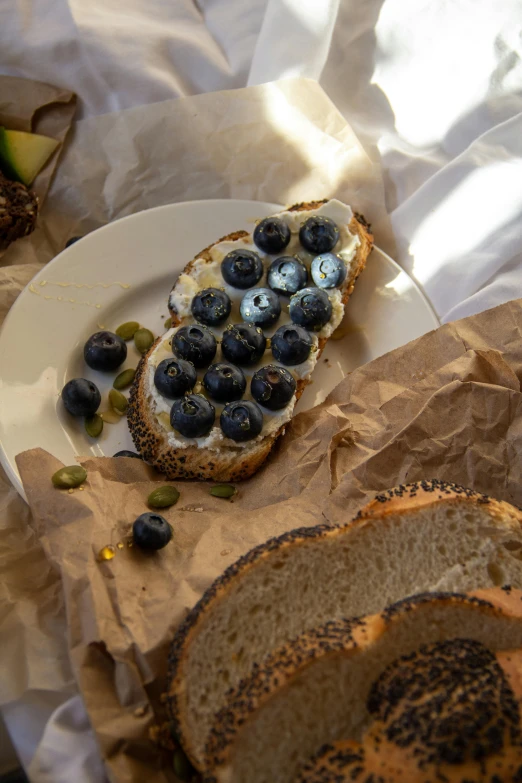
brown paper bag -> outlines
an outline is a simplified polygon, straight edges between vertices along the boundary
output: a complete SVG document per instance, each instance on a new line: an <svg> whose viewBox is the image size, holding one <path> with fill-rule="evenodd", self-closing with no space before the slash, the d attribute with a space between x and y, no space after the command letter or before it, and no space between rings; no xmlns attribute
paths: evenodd
<svg viewBox="0 0 522 783"><path fill-rule="evenodd" d="M33 525L51 564L61 573L69 623L68 641L72 664L112 781L161 783L172 778L168 762L148 739L148 730L162 715L161 692L164 685L169 644L178 624L216 576L254 545L295 527L347 522L372 495L397 483L432 478L448 479L522 506L522 464L519 458L522 441L522 299L443 327L349 374L320 406L296 417L265 467L253 479L241 484L234 502L211 497L207 483L176 482L182 497L165 515L174 527L173 543L160 552L147 556L129 545L132 521L145 510L148 493L163 480L142 462L110 459L84 459L88 477L83 491L65 492L54 489L49 478L61 464L44 450L21 453L18 463L33 515ZM111 561L99 560L100 549L112 545L116 554Z"/></svg>

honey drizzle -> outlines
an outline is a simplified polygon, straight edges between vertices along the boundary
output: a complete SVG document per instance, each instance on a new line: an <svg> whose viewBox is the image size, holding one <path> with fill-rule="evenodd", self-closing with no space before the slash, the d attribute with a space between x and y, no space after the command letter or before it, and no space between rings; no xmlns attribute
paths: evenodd
<svg viewBox="0 0 522 783"><path fill-rule="evenodd" d="M72 287L77 289L86 288L91 290L97 287L107 289L114 286L118 286L124 289L130 289L130 284L119 282L87 284L83 283L77 283L57 282L42 280L39 284L40 289L48 285L64 288ZM102 305L94 302L78 300L72 298L60 296L55 296L44 294L40 291L32 283L28 286L30 292L47 300L57 301L94 307L96 309L101 309Z"/></svg>
<svg viewBox="0 0 522 783"><path fill-rule="evenodd" d="M44 295L34 287L34 284L29 284L29 290L30 292L47 300L51 300L56 301L76 304L89 306L97 309L101 309L101 304L88 301L82 301L60 296L56 297L48 295Z"/></svg>
<svg viewBox="0 0 522 783"><path fill-rule="evenodd" d="M39 284L40 288L48 285L52 285L65 288L69 287L93 289L97 287L105 288L106 289L114 286L118 286L124 289L129 289L132 285L117 281L109 283L101 283L89 284L81 283L59 282L43 280Z"/></svg>

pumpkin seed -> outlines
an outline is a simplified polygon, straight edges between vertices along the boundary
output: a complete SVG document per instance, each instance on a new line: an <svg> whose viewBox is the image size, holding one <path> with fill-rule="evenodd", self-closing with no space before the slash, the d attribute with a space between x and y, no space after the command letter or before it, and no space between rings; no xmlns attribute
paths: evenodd
<svg viewBox="0 0 522 783"><path fill-rule="evenodd" d="M164 328L166 329L170 329L172 325L172 318L170 317L166 319L164 323Z"/></svg>
<svg viewBox="0 0 522 783"><path fill-rule="evenodd" d="M174 753L173 762L173 768L176 775L181 781L190 781L193 774L193 769L184 753L180 750L178 750Z"/></svg>
<svg viewBox="0 0 522 783"><path fill-rule="evenodd" d="M158 414L158 419L165 429L170 432L174 431L172 426L170 422L170 414L164 411L163 411Z"/></svg>
<svg viewBox="0 0 522 783"><path fill-rule="evenodd" d="M150 348L154 342L154 337L153 333L149 330L145 328L140 328L135 332L134 337L134 342L137 349L141 354L145 354Z"/></svg>
<svg viewBox="0 0 522 783"><path fill-rule="evenodd" d="M130 321L120 325L116 330L116 334L124 340L129 341L133 338L136 332L140 328L140 324L134 321Z"/></svg>
<svg viewBox="0 0 522 783"><path fill-rule="evenodd" d="M85 422L84 423L86 432L90 437L95 438L99 437L102 432L103 428L103 419L97 414L93 415L85 418Z"/></svg>
<svg viewBox="0 0 522 783"><path fill-rule="evenodd" d="M178 490L173 486L165 485L152 491L148 497L147 502L150 508L156 509L157 508L167 508L174 505L179 498L180 494Z"/></svg>
<svg viewBox="0 0 522 783"><path fill-rule="evenodd" d="M237 494L237 489L230 485L224 484L214 486L210 490L210 494L216 497L228 499Z"/></svg>
<svg viewBox="0 0 522 783"><path fill-rule="evenodd" d="M84 482L87 477L87 472L83 467L75 465L61 468L52 475L52 484L57 488L66 489L78 487Z"/></svg>
<svg viewBox="0 0 522 783"><path fill-rule="evenodd" d="M136 370L132 368L127 369L122 371L115 379L113 383L113 388L117 390L121 390L126 388L130 386L134 380Z"/></svg>
<svg viewBox="0 0 522 783"><path fill-rule="evenodd" d="M121 415L124 415L127 409L128 405L128 401L124 395L119 391L113 388L109 392L109 401L112 408L115 412Z"/></svg>
<svg viewBox="0 0 522 783"><path fill-rule="evenodd" d="M170 735L172 739L176 744L180 745L180 741L178 735L176 731L176 725L172 720L169 724L169 729ZM167 694L162 694L166 697L165 699L167 702L168 696L167 698Z"/></svg>
<svg viewBox="0 0 522 783"><path fill-rule="evenodd" d="M102 411L99 415L105 423L111 424L115 424L121 421L121 414L119 414L113 410Z"/></svg>

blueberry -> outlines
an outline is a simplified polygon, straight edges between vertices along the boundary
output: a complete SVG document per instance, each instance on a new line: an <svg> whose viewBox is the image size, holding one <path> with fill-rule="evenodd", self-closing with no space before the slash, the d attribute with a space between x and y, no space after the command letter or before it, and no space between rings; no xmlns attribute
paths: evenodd
<svg viewBox="0 0 522 783"><path fill-rule="evenodd" d="M80 236L73 236L66 242L65 247L66 248L70 247L73 244L77 242L84 237Z"/></svg>
<svg viewBox="0 0 522 783"><path fill-rule="evenodd" d="M270 288L279 294L289 296L295 293L306 285L308 280L308 273L304 264L297 258L290 256L282 256L272 262L268 272L267 281Z"/></svg>
<svg viewBox="0 0 522 783"><path fill-rule="evenodd" d="M240 366L249 366L257 363L262 357L265 351L266 345L266 338L260 328L248 323L242 323L227 326L222 337L221 349L223 354L228 361Z"/></svg>
<svg viewBox="0 0 522 783"><path fill-rule="evenodd" d="M334 221L329 218L320 216L312 216L305 221L299 232L299 238L301 243L305 249L313 253L318 254L328 252L332 250L336 244L339 238L339 230Z"/></svg>
<svg viewBox="0 0 522 783"><path fill-rule="evenodd" d="M128 450L122 450L117 452L112 456L115 457L123 457L139 459L141 460L143 458L138 453Z"/></svg>
<svg viewBox="0 0 522 783"><path fill-rule="evenodd" d="M192 314L197 321L210 326L216 326L224 322L230 314L231 308L231 301L227 294L222 290L215 288L206 288L198 293L193 299L191 307Z"/></svg>
<svg viewBox="0 0 522 783"><path fill-rule="evenodd" d="M203 385L211 398L218 402L227 402L241 399L246 389L246 380L242 370L228 363L221 362L210 366L203 379Z"/></svg>
<svg viewBox="0 0 522 783"><path fill-rule="evenodd" d="M243 319L248 322L260 327L269 327L277 321L281 312L281 305L278 296L271 290L267 288L256 288L247 292L242 299L240 307L240 312Z"/></svg>
<svg viewBox="0 0 522 783"><path fill-rule="evenodd" d="M228 253L223 260L221 266L221 270L223 278L229 285L239 289L247 289L256 285L263 275L263 265L261 259L257 253L246 249L242 250L237 249Z"/></svg>
<svg viewBox="0 0 522 783"><path fill-rule="evenodd" d="M70 380L64 387L61 394L64 406L69 414L76 416L91 416L98 410L101 400L101 396L97 387L92 381L81 378Z"/></svg>
<svg viewBox="0 0 522 783"><path fill-rule="evenodd" d="M172 537L172 528L165 518L159 514L154 512L147 512L140 515L133 523L133 543L141 549L153 551L164 548L170 541Z"/></svg>
<svg viewBox="0 0 522 783"><path fill-rule="evenodd" d="M182 396L193 388L197 379L196 371L194 365L186 360L173 358L169 358L160 362L156 369L154 377L154 383L159 392L165 397L170 399L174 399Z"/></svg>
<svg viewBox="0 0 522 783"><path fill-rule="evenodd" d="M311 273L314 283L320 288L327 289L340 286L345 280L347 272L346 265L340 257L332 253L326 253L316 256L312 262L311 269Z"/></svg>
<svg viewBox="0 0 522 783"><path fill-rule="evenodd" d="M290 241L291 235L289 227L281 218L275 217L268 217L259 222L256 227L253 234L254 243L262 251L268 254L273 254L278 253L285 249Z"/></svg>
<svg viewBox="0 0 522 783"><path fill-rule="evenodd" d="M263 424L263 415L260 408L255 402L249 401L235 401L226 405L221 414L220 419L221 428L225 436L237 442L241 442L250 440L258 436L261 432Z"/></svg>
<svg viewBox="0 0 522 783"><path fill-rule="evenodd" d="M318 288L309 287L304 289L293 295L290 301L289 312L291 320L296 324L312 330L319 330L330 320L332 313L332 305L327 293L323 290Z"/></svg>
<svg viewBox="0 0 522 783"><path fill-rule="evenodd" d="M271 347L273 356L275 360L288 366L300 364L308 359L313 345L313 339L307 330L300 326L290 324L281 327L276 331L271 340Z"/></svg>
<svg viewBox="0 0 522 783"><path fill-rule="evenodd" d="M215 419L215 410L213 406L204 396L196 394L191 394L174 402L171 410L170 419L172 427L182 435L189 438L194 438L201 437L208 434L214 423Z"/></svg>
<svg viewBox="0 0 522 783"><path fill-rule="evenodd" d="M262 405L270 410L278 410L284 407L289 403L296 391L296 382L292 375L284 368L274 365L267 365L259 370L253 375L251 383L251 393L255 400Z"/></svg>
<svg viewBox="0 0 522 783"><path fill-rule="evenodd" d="M185 360L190 362L197 368L202 368L209 365L215 357L217 346L216 340L213 334L207 327L198 325L180 327L173 336L171 345L173 353Z"/></svg>
<svg viewBox="0 0 522 783"><path fill-rule="evenodd" d="M90 368L101 371L112 371L118 368L125 360L127 356L127 346L124 340L114 333L107 331L101 331L92 335L85 344L84 349L84 357L85 361Z"/></svg>

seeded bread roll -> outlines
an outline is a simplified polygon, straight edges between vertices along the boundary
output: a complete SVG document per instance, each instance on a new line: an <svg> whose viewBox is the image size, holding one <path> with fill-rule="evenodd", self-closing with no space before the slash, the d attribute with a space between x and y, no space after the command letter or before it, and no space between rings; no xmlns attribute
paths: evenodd
<svg viewBox="0 0 522 783"><path fill-rule="evenodd" d="M140 361L131 391L127 418L132 438L139 453L169 479L184 478L201 479L212 479L218 481L236 481L246 479L255 473L267 458L276 441L285 431L286 421L274 431L241 445L227 439L216 447L210 448L193 445L174 447L169 443L169 432L158 421L151 409L152 392L148 370L151 357L160 343L161 337ZM359 243L355 252L354 260L340 289L342 305L346 304L354 288L355 282L362 271L373 246L373 239L369 226L361 215L354 214L348 226L349 232L358 238ZM206 264L212 264L211 249L222 242L241 240L250 236L246 231L237 231L219 240L196 256L185 268L183 275L190 277L194 272L194 265L201 260ZM325 201L294 205L288 212L319 209ZM171 305L172 326L193 322L193 318L181 318ZM298 379L295 396L298 401L311 377ZM327 341L326 337L319 337L316 356L319 357ZM173 290L180 285L179 279ZM215 419L219 425L219 417Z"/></svg>
<svg viewBox="0 0 522 783"><path fill-rule="evenodd" d="M38 197L21 183L8 180L0 172L0 250L6 249L12 242L33 232L36 225L38 210Z"/></svg>
<svg viewBox="0 0 522 783"><path fill-rule="evenodd" d="M515 649L522 644L522 593L513 591L508 597L497 588L472 596L449 594L426 594L401 601L380 614L366 618L331 622L303 634L273 653L227 696L227 706L218 713L205 750L204 768L208 771L205 783L292 783L301 766L315 749L341 739L361 740L373 714L388 718L397 744L404 744L410 738L404 724L404 712L398 715L395 700L403 689L410 698L427 679L420 663L410 677L405 664L394 673L386 672L387 667L402 656L411 656L421 646L447 640L465 639L480 643L495 651ZM465 710L459 701L460 691L451 688L449 677L438 676L439 689L445 686L457 727ZM480 665L494 657L486 651L476 662L476 710L481 706L480 693L487 690L489 678L480 676ZM420 708L408 729L419 726L419 740L434 706L429 704L427 715ZM383 693L392 694L392 705L383 705ZM495 748L507 739L508 726L500 737ZM486 724L489 714L485 711L476 721ZM432 685L437 667L441 659L433 662ZM472 657L468 650L468 669L472 669ZM430 661L423 657L424 667L430 669ZM372 683L383 673L381 681L372 688ZM515 707L515 725L518 730L519 718ZM462 684L473 690L469 679Z"/></svg>
<svg viewBox="0 0 522 783"><path fill-rule="evenodd" d="M216 712L225 705L225 694L278 647L307 630L332 620L374 613L407 596L424 591L448 590L458 592L504 584L522 588L522 513L510 505L447 482L432 480L399 487L381 494L360 512L355 521L333 529L324 525L296 530L266 542L239 559L209 588L184 621L175 638L171 649L168 691L171 714L186 751L197 766L202 766L203 751Z"/></svg>
<svg viewBox="0 0 522 783"><path fill-rule="evenodd" d="M522 654L520 650L493 653L477 641L459 639L435 643L400 659L389 666L373 685L367 705L368 710L374 720L361 743L345 740L322 747L315 758L304 766L293 783L405 783L441 783L514 783L522 779L522 751L520 721Z"/></svg>

